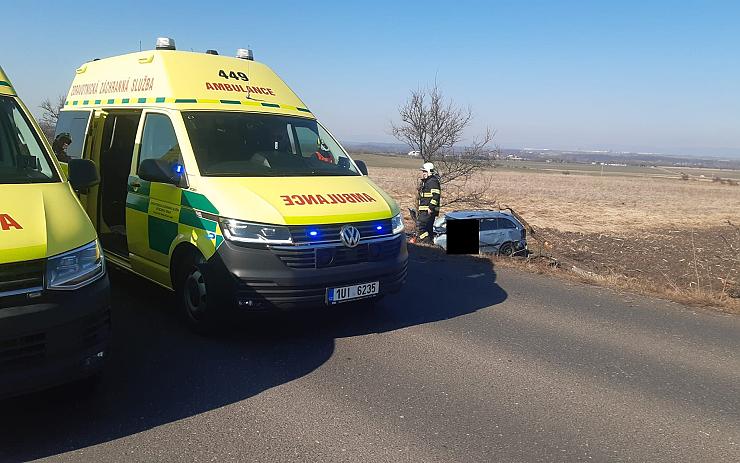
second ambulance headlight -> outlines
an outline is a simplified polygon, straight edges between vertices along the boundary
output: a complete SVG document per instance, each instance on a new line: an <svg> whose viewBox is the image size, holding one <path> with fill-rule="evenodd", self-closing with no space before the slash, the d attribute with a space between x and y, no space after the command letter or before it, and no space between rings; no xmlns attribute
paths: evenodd
<svg viewBox="0 0 740 463"><path fill-rule="evenodd" d="M104 258L97 240L82 247L48 259L46 273L46 285L48 289L59 290L74 290L93 282L102 277L105 272L104 265Z"/></svg>
<svg viewBox="0 0 740 463"><path fill-rule="evenodd" d="M266 224L252 223L234 219L222 218L220 221L223 232L225 238L232 241L257 244L292 244L292 240L290 232L288 228L284 226Z"/></svg>
<svg viewBox="0 0 740 463"><path fill-rule="evenodd" d="M403 218L401 213L399 213L399 214L393 217L392 220L392 230L393 234L396 234L403 233L405 229Z"/></svg>

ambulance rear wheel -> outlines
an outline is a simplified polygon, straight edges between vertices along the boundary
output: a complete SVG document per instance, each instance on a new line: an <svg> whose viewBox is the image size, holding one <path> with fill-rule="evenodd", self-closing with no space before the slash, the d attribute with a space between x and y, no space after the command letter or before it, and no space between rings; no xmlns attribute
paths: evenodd
<svg viewBox="0 0 740 463"><path fill-rule="evenodd" d="M179 276L176 293L182 316L189 327L197 332L209 331L212 325L212 311L209 305L208 287L203 273L199 265L205 263L204 257L199 252L193 252L180 261L177 275Z"/></svg>

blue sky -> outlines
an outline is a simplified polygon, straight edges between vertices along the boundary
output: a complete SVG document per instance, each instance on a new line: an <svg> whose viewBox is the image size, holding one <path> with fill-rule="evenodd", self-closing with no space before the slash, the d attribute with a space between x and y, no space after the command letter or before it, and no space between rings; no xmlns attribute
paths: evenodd
<svg viewBox="0 0 740 463"><path fill-rule="evenodd" d="M740 157L740 1L507 1L471 2L462 1L284 2L11 2L3 7L1 64L28 105L34 110L45 97L66 93L77 66L90 59L124 53L153 47L156 36L172 36L180 49L201 51L213 47L223 54L233 54L236 48L252 46L256 59L273 67L340 140L349 141L393 141L388 127L410 90L436 82L453 101L472 108L475 118L469 136L488 126L497 130L497 143L503 147L544 147L570 149L610 149Z"/></svg>

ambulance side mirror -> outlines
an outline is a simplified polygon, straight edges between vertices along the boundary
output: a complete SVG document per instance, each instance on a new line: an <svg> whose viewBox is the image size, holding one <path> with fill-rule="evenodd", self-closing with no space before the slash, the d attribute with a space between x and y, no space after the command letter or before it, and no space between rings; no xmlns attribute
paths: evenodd
<svg viewBox="0 0 740 463"><path fill-rule="evenodd" d="M101 181L95 164L93 161L86 159L70 159L68 163L68 179L74 191L85 193L89 188L96 185Z"/></svg>
<svg viewBox="0 0 740 463"><path fill-rule="evenodd" d="M141 161L138 172L139 177L143 180L152 182L165 183L180 186L183 179L182 170L182 166L172 162L160 159L146 159Z"/></svg>
<svg viewBox="0 0 740 463"><path fill-rule="evenodd" d="M368 170L367 166L365 162L361 160L356 160L355 163L360 171L363 175L368 175Z"/></svg>

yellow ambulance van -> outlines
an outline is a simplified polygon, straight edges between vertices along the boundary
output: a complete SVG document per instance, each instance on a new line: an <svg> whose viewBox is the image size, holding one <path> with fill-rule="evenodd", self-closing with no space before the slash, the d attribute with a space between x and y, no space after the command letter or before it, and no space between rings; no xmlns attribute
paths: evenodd
<svg viewBox="0 0 740 463"><path fill-rule="evenodd" d="M7 76L0 68L0 398L43 388L93 375L101 368L105 359L110 331L109 287L104 260L95 230L80 204L74 190L83 191L97 183L98 175L92 162L88 160L77 160L69 163L69 180L60 171L39 128L17 95Z"/></svg>
<svg viewBox="0 0 740 463"><path fill-rule="evenodd" d="M78 68L57 126L57 136L72 139L63 157L93 160L99 168L101 183L81 198L98 231L108 262L175 291L185 319L194 327L204 326L228 311L273 311L330 305L382 296L400 289L406 278L408 256L399 205L370 180L363 162L353 160L291 89L266 65L253 60L251 50L239 49L236 57L175 50L173 39L158 39L156 49L87 62Z"/></svg>

